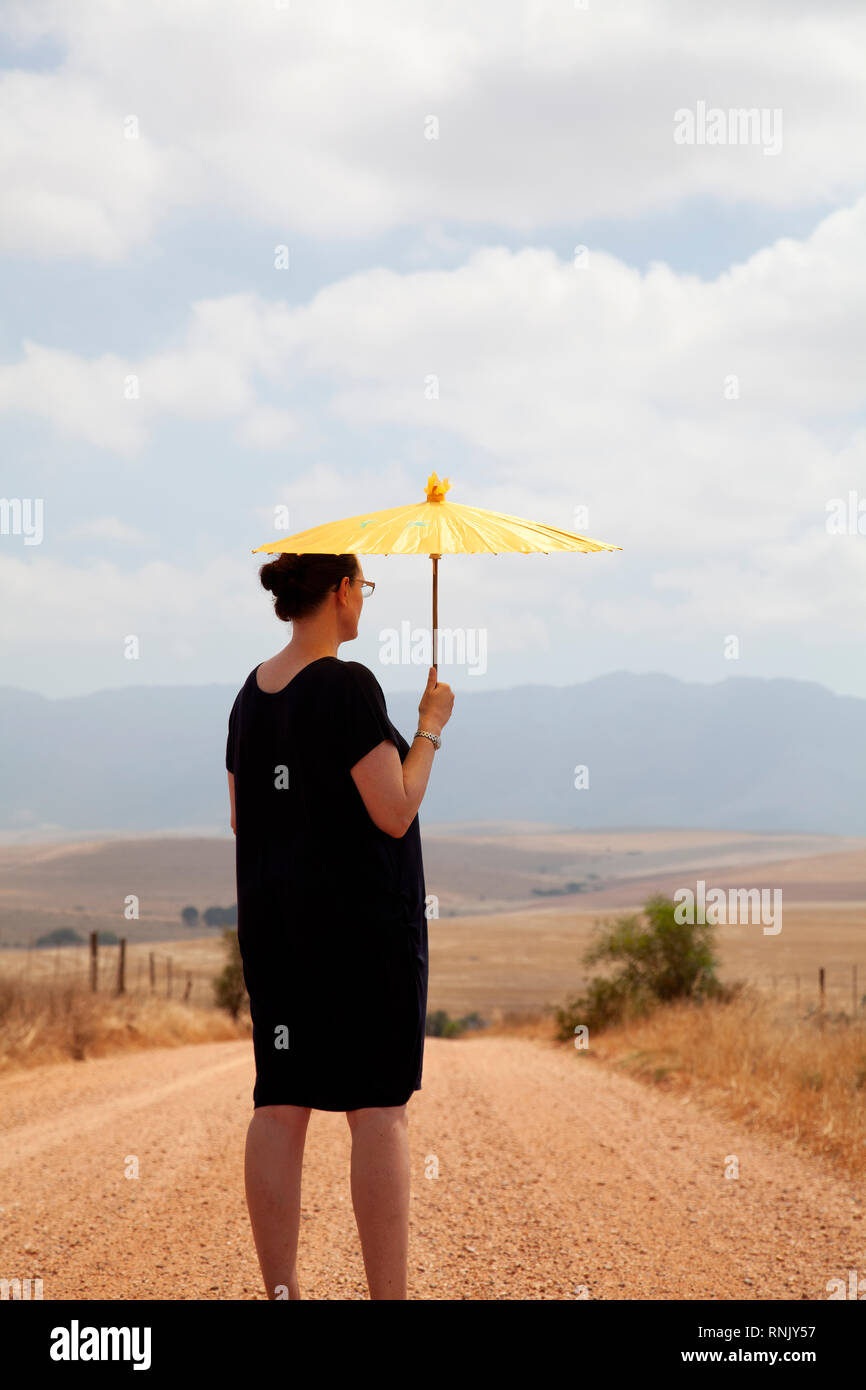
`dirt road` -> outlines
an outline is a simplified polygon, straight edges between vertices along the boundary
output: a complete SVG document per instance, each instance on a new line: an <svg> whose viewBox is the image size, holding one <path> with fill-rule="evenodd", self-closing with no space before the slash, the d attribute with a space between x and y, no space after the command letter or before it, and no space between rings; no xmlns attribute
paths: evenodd
<svg viewBox="0 0 866 1390"><path fill-rule="evenodd" d="M827 1299L827 1280L866 1273L866 1190L830 1176L819 1162L623 1076L569 1050L517 1039L487 1038L455 1042L427 1039L423 1088L409 1103L413 1180L409 1272L412 1299ZM231 1042L149 1051L19 1073L0 1082L0 1278L42 1277L44 1299L78 1298L199 1300L264 1298L243 1196L242 1155L253 1081L251 1044ZM348 1186L349 1130L344 1116L313 1112L307 1139L299 1268L302 1298L341 1299L367 1297ZM730 1155L738 1158L739 1178L724 1177ZM131 1155L138 1159L138 1178L123 1175Z"/></svg>

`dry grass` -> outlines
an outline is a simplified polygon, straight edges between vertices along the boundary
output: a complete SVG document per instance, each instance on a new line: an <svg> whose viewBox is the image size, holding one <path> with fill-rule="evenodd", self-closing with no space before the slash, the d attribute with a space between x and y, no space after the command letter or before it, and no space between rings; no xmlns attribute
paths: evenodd
<svg viewBox="0 0 866 1390"><path fill-rule="evenodd" d="M491 1019L483 1028L468 1030L459 1036L466 1038L485 1036L502 1036L515 1037L532 1041L553 1041L555 1037L555 1021L553 1009L543 1010L528 1008L527 1009L493 1010Z"/></svg>
<svg viewBox="0 0 866 1390"><path fill-rule="evenodd" d="M577 1058L589 1057L670 1091L699 1098L746 1125L783 1136L824 1157L849 1178L862 1178L866 1169L866 1019L853 1020L841 1012L827 1015L823 1029L817 1012L797 1012L751 987L731 1003L697 1005L686 1002L661 1008L654 1014L590 1037L588 1050L574 1050ZM550 1016L536 1013L534 1024L529 1016L507 1016L487 1031L554 1040L556 1025Z"/></svg>
<svg viewBox="0 0 866 1390"><path fill-rule="evenodd" d="M123 1050L233 1039L250 1035L249 1017L242 1014L236 1024L225 1011L148 995L114 996L90 992L75 982L25 981L16 976L0 976L0 1072L5 1073L16 1069L69 1060L103 1056Z"/></svg>
<svg viewBox="0 0 866 1390"><path fill-rule="evenodd" d="M126 992L131 996L150 994L164 998L184 999L189 987L189 1003L203 1007L214 1007L213 978L226 964L225 947L221 937L148 943L129 942L126 953ZM0 978L17 982L26 994L33 986L49 983L56 987L72 985L83 992L89 989L90 959L88 946L3 951L0 955ZM115 945L100 945L98 955L98 994L112 996L117 990L119 948ZM150 955L154 956L154 983L150 985ZM171 979L168 974L169 960L172 968Z"/></svg>

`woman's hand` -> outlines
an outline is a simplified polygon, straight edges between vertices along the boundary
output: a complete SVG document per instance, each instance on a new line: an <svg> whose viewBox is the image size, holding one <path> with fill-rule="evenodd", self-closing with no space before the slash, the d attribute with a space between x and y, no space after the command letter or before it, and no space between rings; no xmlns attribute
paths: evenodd
<svg viewBox="0 0 866 1390"><path fill-rule="evenodd" d="M438 735L451 716L454 700L454 695L449 684L436 682L437 668L431 665L426 686L419 705L419 728L429 731Z"/></svg>

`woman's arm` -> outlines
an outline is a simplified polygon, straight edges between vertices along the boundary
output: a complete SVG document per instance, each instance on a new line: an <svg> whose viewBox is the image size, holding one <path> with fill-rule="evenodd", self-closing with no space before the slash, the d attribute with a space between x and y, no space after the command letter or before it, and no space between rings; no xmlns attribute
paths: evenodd
<svg viewBox="0 0 866 1390"><path fill-rule="evenodd" d="M386 737L352 767L352 778L374 825L400 841L415 819L424 796L436 747L430 738L413 738L405 762L400 762L398 747ZM436 678L436 666L431 666L418 710L418 728L425 728L429 734L441 734L450 717L455 699L452 688Z"/></svg>
<svg viewBox="0 0 866 1390"><path fill-rule="evenodd" d="M414 738L402 764L396 744L386 738L351 767L351 774L371 818L378 828L395 838L402 838L415 818L426 790L436 747L429 738ZM437 668L430 667L427 684L419 705L419 728L439 735L450 717L455 698L449 685L437 681Z"/></svg>
<svg viewBox="0 0 866 1390"><path fill-rule="evenodd" d="M227 771L231 811L231 827L234 833L237 834L236 825L235 786L234 773Z"/></svg>
<svg viewBox="0 0 866 1390"><path fill-rule="evenodd" d="M402 838L416 816L425 792L436 749L430 739L415 739L402 764L396 744L385 739L351 768L351 774L371 818L379 829L395 838ZM429 730L438 734L438 727Z"/></svg>

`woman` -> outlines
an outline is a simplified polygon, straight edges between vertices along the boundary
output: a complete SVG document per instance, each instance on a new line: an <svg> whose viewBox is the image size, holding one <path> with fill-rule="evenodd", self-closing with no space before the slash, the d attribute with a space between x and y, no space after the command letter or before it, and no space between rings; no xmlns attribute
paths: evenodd
<svg viewBox="0 0 866 1390"><path fill-rule="evenodd" d="M351 1189L371 1299L406 1299L410 1173L406 1105L421 1086L428 970L424 880L418 814L442 729L450 717L454 696L430 668L411 747L390 721L379 682L365 666L336 657L340 644L356 638L365 589L372 592L355 555L281 555L260 569L261 584L275 596L275 613L294 625L288 646L250 672L230 711L226 758L236 852L238 935L252 1017L256 1079L245 1156L245 1184L251 1223L268 1298L300 1298L296 1265L304 1141L311 1110L345 1111L352 1136Z"/></svg>

